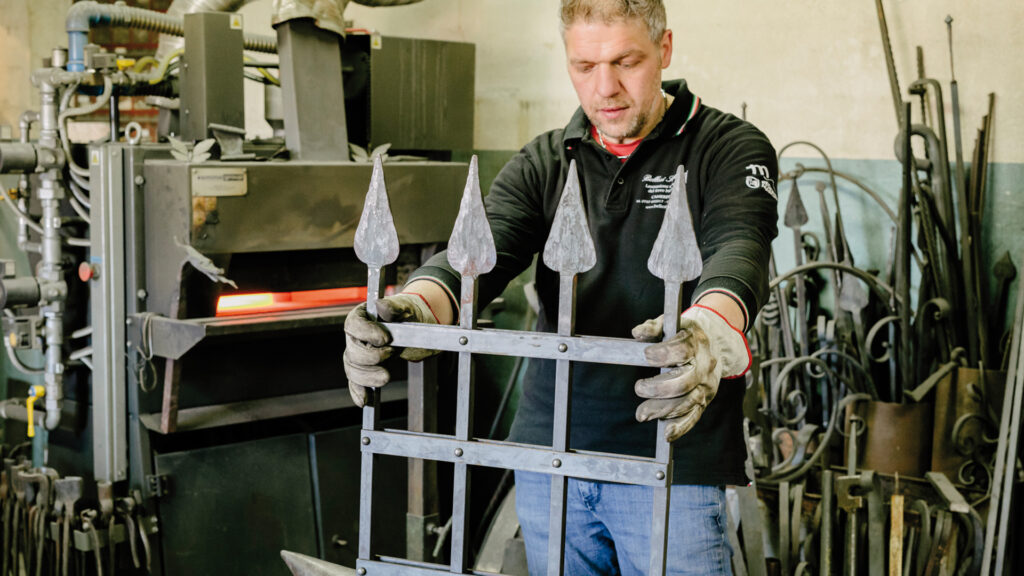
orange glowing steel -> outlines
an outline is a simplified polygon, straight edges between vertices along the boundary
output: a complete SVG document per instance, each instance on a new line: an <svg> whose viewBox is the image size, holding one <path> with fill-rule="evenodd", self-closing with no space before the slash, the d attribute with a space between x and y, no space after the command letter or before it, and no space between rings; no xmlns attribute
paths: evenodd
<svg viewBox="0 0 1024 576"><path fill-rule="evenodd" d="M224 295L219 298L216 310L216 316L228 316L297 310L355 304L366 301L366 287L353 287L302 291L270 293L236 294Z"/></svg>
<svg viewBox="0 0 1024 576"><path fill-rule="evenodd" d="M256 294L240 294L221 296L218 301L217 310L218 314L222 312L226 312L271 306L274 304L274 294L270 293L260 293Z"/></svg>

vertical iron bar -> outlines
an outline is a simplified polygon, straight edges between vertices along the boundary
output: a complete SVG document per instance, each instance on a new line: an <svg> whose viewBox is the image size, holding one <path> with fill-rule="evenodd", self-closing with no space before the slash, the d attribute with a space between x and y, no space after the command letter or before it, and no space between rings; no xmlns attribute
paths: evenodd
<svg viewBox="0 0 1024 576"><path fill-rule="evenodd" d="M438 522L437 462L431 460L419 459L410 459L407 464L409 477L407 492L408 497L406 531L406 552L408 560L427 561L432 537L427 529L427 525ZM408 362L408 431L413 432L423 432L432 433L437 431L437 358L429 358L422 362Z"/></svg>
<svg viewBox="0 0 1024 576"><path fill-rule="evenodd" d="M834 473L830 470L823 470L821 484L821 500L820 504L822 511L820 531L820 545L819 560L821 576L832 576L833 572L832 564L833 546L833 516L834 512L833 503L833 481Z"/></svg>
<svg viewBox="0 0 1024 576"><path fill-rule="evenodd" d="M371 531L373 478L376 455L369 452L363 452L361 456L360 503L358 557L364 559L371 559ZM368 271L367 312L370 318L376 319L376 300L384 295L384 285L382 279L381 268L370 266ZM368 387L366 401L362 416L362 429L367 430L377 430L379 421L379 395L376 390Z"/></svg>
<svg viewBox="0 0 1024 576"><path fill-rule="evenodd" d="M564 567L564 547L567 499L566 495L568 479L565 475L551 475L551 509L549 519L548 554L547 575L562 576ZM567 360L558 360L556 366L556 371L552 446L555 451L568 452L571 426L571 401L572 369L571 362ZM574 333L575 317L576 275L563 273L560 278L558 317L558 334L568 336ZM551 463L554 468L561 464L557 459Z"/></svg>
<svg viewBox="0 0 1024 576"><path fill-rule="evenodd" d="M672 444L665 439L665 435L667 424L665 420L659 420L655 460L666 465L666 486L653 488L652 526L651 531L651 557L650 570L651 574L664 575L666 569L670 505L672 474ZM678 330L682 291L679 283L666 281L665 286L663 328L665 341L675 336ZM668 372L670 368L665 368L661 372Z"/></svg>
<svg viewBox="0 0 1024 576"><path fill-rule="evenodd" d="M469 561L469 551L466 540L466 527L468 523L468 510L470 494L470 472L466 463L456 462L454 466L451 543L451 573L463 573ZM473 361L471 352L460 352L458 363L458 380L456 426L456 438L460 440L469 440L472 434L473 390ZM461 292L460 327L472 330L476 325L477 284L474 277L462 276Z"/></svg>
<svg viewBox="0 0 1024 576"><path fill-rule="evenodd" d="M894 395L889 401L896 402L902 401L902 393L915 387L913 376L914 372L911 345L912 336L911 327L911 305L910 296L911 254L913 250L912 225L912 201L914 193L912 180L913 162L911 143L910 110L911 105L908 101L904 106L903 113L904 123L903 128L904 139L902 145L904 162L903 169L903 187L899 211L899 239L897 243L897 253L899 265L897 271L897 290L903 301L900 310L900 342L898 363L900 367L900 387L893 390Z"/></svg>
<svg viewBox="0 0 1024 576"><path fill-rule="evenodd" d="M779 553L782 574L788 575L792 573L790 569L790 541L791 533L790 522L792 521L789 516L791 511L790 504L790 482L784 481L778 485L778 512L780 520L779 529Z"/></svg>
<svg viewBox="0 0 1024 576"><path fill-rule="evenodd" d="M673 338L678 330L683 283L700 277L702 270L702 258L696 238L688 202L686 187L686 170L681 164L676 171L661 228L653 246L647 268L657 277L665 281L663 309L663 332L665 340ZM671 488L673 476L672 461L672 445L666 439L667 422L660 420L658 426L655 461L665 465L665 473L659 473L658 480L664 480L664 485L653 489L651 536L650 575L664 575L666 568Z"/></svg>
<svg viewBox="0 0 1024 576"><path fill-rule="evenodd" d="M381 158L377 156L374 161L370 184L355 235L353 247L358 258L368 266L366 309L369 318L375 320L377 316L376 300L384 295L384 287L381 269L397 259L399 248L398 239L388 201ZM359 536L358 559L372 560L371 541L372 493L376 455L371 451L363 451L361 457ZM378 430L379 425L379 395L376 390L368 389L362 416L362 429L368 431ZM365 447L370 441L366 435L360 439Z"/></svg>

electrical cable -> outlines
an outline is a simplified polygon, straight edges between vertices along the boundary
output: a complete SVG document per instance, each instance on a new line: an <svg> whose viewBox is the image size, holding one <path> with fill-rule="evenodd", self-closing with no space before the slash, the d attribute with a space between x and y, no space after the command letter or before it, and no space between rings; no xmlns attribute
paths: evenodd
<svg viewBox="0 0 1024 576"><path fill-rule="evenodd" d="M73 196L86 210L91 210L91 203L89 198L85 191L75 182L73 180L68 182Z"/></svg>
<svg viewBox="0 0 1024 576"><path fill-rule="evenodd" d="M8 206L17 216L25 221L28 227L40 235L44 234L42 226L19 208L14 201L5 194L0 197L0 203Z"/></svg>
<svg viewBox="0 0 1024 576"><path fill-rule="evenodd" d="M70 176L70 180L74 181L85 194L90 195L91 193L91 185L88 178L79 175L69 170L64 172ZM91 199L89 203L91 209Z"/></svg>
<svg viewBox="0 0 1024 576"><path fill-rule="evenodd" d="M181 56L185 53L183 48L174 51L165 56L159 63L157 67L149 78L149 84L154 85L163 81L169 72L170 65L172 60Z"/></svg>
<svg viewBox="0 0 1024 576"><path fill-rule="evenodd" d="M136 73L142 73L147 65L151 66L159 66L159 60L151 56L145 56L138 59L133 67L132 71Z"/></svg>
<svg viewBox="0 0 1024 576"><path fill-rule="evenodd" d="M280 82L278 78L271 75L267 69L263 67L256 67L257 71L270 83L276 86L281 86ZM255 60L248 56L244 56L244 60L248 62L252 62Z"/></svg>
<svg viewBox="0 0 1024 576"><path fill-rule="evenodd" d="M66 157L67 165L71 172L76 173L86 178L89 176L89 170L77 165L74 161L70 151L70 141L67 131L66 123L68 118L76 116L91 114L106 106L113 94L113 83L110 77L105 75L103 78L104 82L104 89L96 101L90 104L61 111L58 116L58 126L60 133L60 138ZM78 87L74 84L74 88L68 88L69 93Z"/></svg>
<svg viewBox="0 0 1024 576"><path fill-rule="evenodd" d="M16 352L7 338L4 338L4 344L8 357L15 369L24 374L29 375L39 375L44 374L45 370L40 368L40 369L31 368L25 365L17 356Z"/></svg>
<svg viewBox="0 0 1024 576"><path fill-rule="evenodd" d="M91 226L91 219L88 210L74 197L69 198L69 202L71 206L78 216L84 220L86 224Z"/></svg>

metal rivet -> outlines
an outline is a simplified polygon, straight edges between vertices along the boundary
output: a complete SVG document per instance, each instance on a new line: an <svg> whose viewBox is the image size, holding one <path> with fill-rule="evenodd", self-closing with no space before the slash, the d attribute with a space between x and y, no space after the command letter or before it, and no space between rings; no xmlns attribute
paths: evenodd
<svg viewBox="0 0 1024 576"><path fill-rule="evenodd" d="M372 442L371 441L369 437L362 437L362 441L361 439L363 445L368 445Z"/></svg>
<svg viewBox="0 0 1024 576"><path fill-rule="evenodd" d="M568 348L567 344L563 343L562 343L558 345L558 351L563 353L567 351L569 349Z"/></svg>
<svg viewBox="0 0 1024 576"><path fill-rule="evenodd" d="M662 471L658 471L655 476L657 480L663 480L665 477L665 473Z"/></svg>
<svg viewBox="0 0 1024 576"><path fill-rule="evenodd" d="M361 567L356 571L359 576L364 576L366 573L366 569Z"/></svg>
<svg viewBox="0 0 1024 576"><path fill-rule="evenodd" d="M127 318L126 320L126 324L127 326L131 326L132 324L132 320L131 318Z"/></svg>
<svg viewBox="0 0 1024 576"><path fill-rule="evenodd" d="M464 336L463 336L459 338L459 342L461 345L465 345L468 344L468 338Z"/></svg>
<svg viewBox="0 0 1024 576"><path fill-rule="evenodd" d="M460 457L463 455L463 450L460 448L456 448L454 451L455 456Z"/></svg>
<svg viewBox="0 0 1024 576"><path fill-rule="evenodd" d="M560 467L562 463L561 460L556 458L552 461L552 465L554 468L558 468Z"/></svg>
<svg viewBox="0 0 1024 576"><path fill-rule="evenodd" d="M145 300L148 296L148 295L147 291L143 289L139 289L136 294L137 298L140 300Z"/></svg>
<svg viewBox="0 0 1024 576"><path fill-rule="evenodd" d="M135 184L140 186L144 184L145 180L144 176L140 175L137 175L134 180Z"/></svg>

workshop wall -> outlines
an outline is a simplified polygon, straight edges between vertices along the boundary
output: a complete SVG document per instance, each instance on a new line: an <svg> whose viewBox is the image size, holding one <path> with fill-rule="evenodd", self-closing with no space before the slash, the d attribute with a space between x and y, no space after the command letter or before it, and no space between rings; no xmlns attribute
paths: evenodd
<svg viewBox="0 0 1024 576"><path fill-rule="evenodd" d="M707 104L739 115L745 102L748 116L780 147L793 140L809 140L821 146L841 168L865 180L892 203L899 189L899 170L892 153L896 124L874 4L804 0L768 4L745 0L724 0L713 3L669 1L669 26L674 30L675 52L666 77L684 77ZM947 126L952 134L946 14L953 15L955 64L960 87L965 158L969 159L990 92L996 92L990 189L986 201L986 254L998 256L1008 248L1014 256L1024 252L1024 99L1014 97L1024 91L1024 71L1017 55L1024 53L1024 36L1016 29L1024 19L1024 4L1018 0L992 0L981 4L958 0L887 0L885 5L899 78L904 88L917 74L915 46L923 46L925 73L939 80L946 90ZM554 0L426 0L420 4L396 8L368 8L350 3L346 16L358 26L386 34L474 42L477 47L475 152L480 153L485 178L537 133L563 125L577 104L566 74ZM28 75L54 45L66 43L62 25L69 0L0 0L0 123L16 128L18 113L36 104ZM889 228L869 201L852 188L841 192L851 239L866 265L884 267ZM263 117L262 87L247 82L247 131L252 135L270 135ZM272 34L270 0L243 7L246 30ZM796 162L819 163L808 148L800 148L784 166L787 170ZM788 185L781 186L783 207Z"/></svg>
<svg viewBox="0 0 1024 576"><path fill-rule="evenodd" d="M43 58L50 56L52 48L67 45L67 37L64 27L65 15L72 2L68 0L0 0L0 126L6 125L12 128L14 139L19 136L17 132L18 119L23 110L38 109L38 91L31 86L30 79L31 70L41 66Z"/></svg>
<svg viewBox="0 0 1024 576"><path fill-rule="evenodd" d="M669 27L674 31L674 57L665 77L683 77L706 104L740 115L746 102L748 118L759 126L779 148L795 140L810 140L825 149L838 169L860 177L894 207L901 182L901 169L893 155L896 121L875 6L867 0L858 3L805 0L769 4L742 0L712 2L668 2ZM951 73L945 16L952 15L955 65L960 90L964 156L969 163L977 131L988 108L988 92L996 93L989 190L986 198L983 248L988 266L1008 248L1019 265L1024 244L1024 99L1014 97L1024 89L1024 70L1015 55L1024 53L1024 37L1017 28L1024 19L1024 3L1014 0L996 0L979 5L961 0L888 0L885 9L901 89L917 76L916 46L923 46L925 74L943 84L949 137L952 141ZM565 72L564 52L558 28L557 4L550 0L499 2L495 0L426 0L420 4L397 9L373 9L351 4L346 14L357 26L392 35L468 41L477 45L475 146L484 163L498 165L539 132L562 126L578 104ZM841 184L839 195L855 257L862 267L885 268L892 224L874 202L854 187ZM790 170L798 163L824 165L811 148L801 147L788 152L782 170ZM813 184L803 190L812 221L806 229L824 233ZM791 249L776 248L781 270L792 264ZM780 215L790 190L787 182L780 191ZM779 241L791 247L790 232L782 228Z"/></svg>

